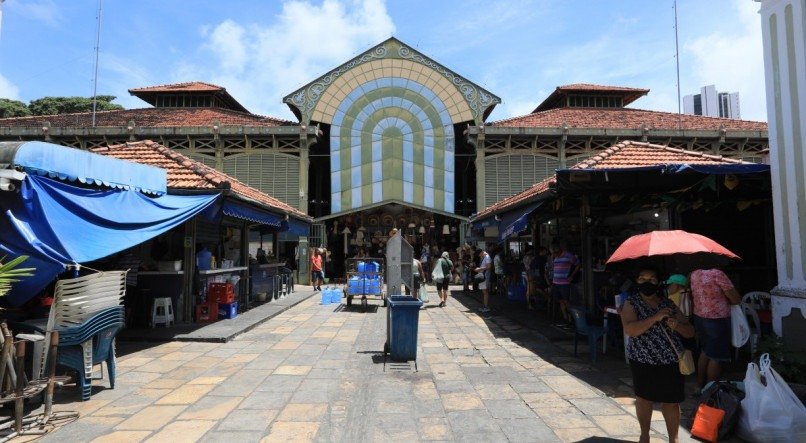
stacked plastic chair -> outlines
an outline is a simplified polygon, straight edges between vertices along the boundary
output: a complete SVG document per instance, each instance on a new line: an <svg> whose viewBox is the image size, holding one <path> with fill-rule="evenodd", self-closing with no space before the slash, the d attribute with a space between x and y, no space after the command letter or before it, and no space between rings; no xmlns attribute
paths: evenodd
<svg viewBox="0 0 806 443"><path fill-rule="evenodd" d="M81 389L82 400L86 401L90 398L93 367L97 364L105 362L109 376L110 387L114 390L116 369L115 356L115 337L125 324L125 309L121 306L104 309L80 325L60 330L57 364L77 371L78 377L78 384Z"/></svg>
<svg viewBox="0 0 806 443"><path fill-rule="evenodd" d="M89 400L92 369L94 364L106 361L111 384L114 389L114 337L124 324L124 310L121 305L125 294L125 280L127 271L109 271L91 274L76 278L57 281L54 293L54 300L46 325L27 323L15 325L16 330L36 331L44 334L44 339L41 343L49 343L52 331L59 331L60 335L58 354L58 362L78 371L82 392L82 400ZM43 377L48 353L44 346L35 346L33 371L35 379ZM75 346L80 346L81 365L74 362L76 350L67 350Z"/></svg>

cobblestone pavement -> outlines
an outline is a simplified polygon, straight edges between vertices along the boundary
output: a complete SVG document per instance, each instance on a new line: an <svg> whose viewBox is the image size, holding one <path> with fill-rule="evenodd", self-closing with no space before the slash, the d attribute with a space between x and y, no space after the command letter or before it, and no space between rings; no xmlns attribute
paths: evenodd
<svg viewBox="0 0 806 443"><path fill-rule="evenodd" d="M596 371L582 356L576 358L536 334L502 318L484 319L469 308L477 306L472 299L452 299L446 308L438 308L433 301L420 312L418 365L384 363L382 352L385 336L385 309L372 302L368 311L319 305L315 296L227 343L174 342L146 347L118 358L117 389L97 389L89 402L60 403L56 410L79 410L82 418L45 437L43 441L100 441L113 442L144 441L268 442L281 441L518 441L578 441L598 437L636 442L639 431L628 387L616 380L601 389L586 384L577 374ZM653 441L665 441L665 427L658 411L653 415ZM57 397L70 399L67 386ZM690 439L681 429L681 441Z"/></svg>

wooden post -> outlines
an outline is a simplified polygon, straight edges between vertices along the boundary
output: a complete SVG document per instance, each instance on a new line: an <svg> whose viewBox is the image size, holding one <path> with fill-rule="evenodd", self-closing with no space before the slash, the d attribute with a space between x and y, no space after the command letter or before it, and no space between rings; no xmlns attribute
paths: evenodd
<svg viewBox="0 0 806 443"><path fill-rule="evenodd" d="M55 385L55 379L57 356L57 352L59 340L59 331L52 331L50 339L50 345L48 353L48 378L47 387L45 395L44 408L44 413L43 422L47 423L52 414L52 408Z"/></svg>
<svg viewBox="0 0 806 443"><path fill-rule="evenodd" d="M14 429L17 434L21 433L22 429L22 423L24 412L24 389L25 387L24 366L26 347L25 341L20 341L16 343L16 360L15 371L17 375L15 394L14 419Z"/></svg>
<svg viewBox="0 0 806 443"><path fill-rule="evenodd" d="M592 233L589 226L588 220L590 217L590 207L588 194L583 194L580 212L580 230L582 243L581 266L584 300L585 305L589 314L595 313L596 307L596 297L594 293L593 283L592 260Z"/></svg>
<svg viewBox="0 0 806 443"><path fill-rule="evenodd" d="M195 217L185 222L184 243L184 263L183 284L176 311L178 315L177 322L194 322L193 312L195 301L195 295L193 290L196 273L196 244L197 240L196 235L196 219Z"/></svg>

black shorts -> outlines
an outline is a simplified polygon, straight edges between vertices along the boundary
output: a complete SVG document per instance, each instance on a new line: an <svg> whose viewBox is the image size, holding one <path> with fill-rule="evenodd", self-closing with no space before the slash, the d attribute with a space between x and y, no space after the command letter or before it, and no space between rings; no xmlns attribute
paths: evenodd
<svg viewBox="0 0 806 443"><path fill-rule="evenodd" d="M447 291L449 286L449 278L446 277L443 281L442 283L436 283L436 287L439 292L439 290L443 290Z"/></svg>

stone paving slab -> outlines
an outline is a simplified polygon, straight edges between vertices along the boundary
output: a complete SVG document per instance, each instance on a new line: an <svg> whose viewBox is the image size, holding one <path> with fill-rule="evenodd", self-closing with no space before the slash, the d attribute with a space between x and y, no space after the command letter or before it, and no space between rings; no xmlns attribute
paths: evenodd
<svg viewBox="0 0 806 443"><path fill-rule="evenodd" d="M386 311L318 305L317 298L307 298L226 343L172 342L121 352L116 390L105 388L107 382L97 382L92 399L86 402L70 402L73 386L59 390L57 410L80 410L82 418L42 438L46 442L77 441L235 441L239 443L284 441L466 441L470 442L577 441L586 439L637 440L637 428L630 388L617 379L594 376L598 368L589 366L583 349L581 358L575 358L546 339L504 319L481 318L474 310L473 300L451 299L446 308L429 307L420 311L418 362L395 364L384 359ZM665 432L659 410L654 415L652 440L662 441ZM681 432L681 441L691 441L686 433Z"/></svg>

